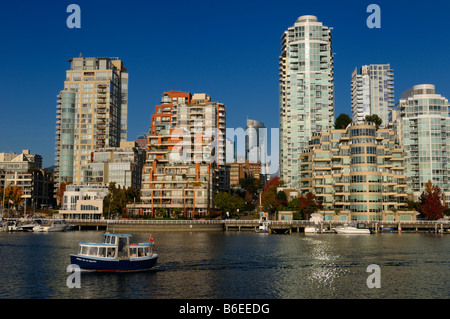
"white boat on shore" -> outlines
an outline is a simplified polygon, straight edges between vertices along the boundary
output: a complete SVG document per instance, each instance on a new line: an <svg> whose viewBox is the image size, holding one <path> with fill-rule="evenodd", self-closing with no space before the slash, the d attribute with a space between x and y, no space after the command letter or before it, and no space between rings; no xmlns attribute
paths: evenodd
<svg viewBox="0 0 450 319"><path fill-rule="evenodd" d="M355 226L346 224L342 226L340 226L333 228L334 231L339 234L369 234L371 233L370 229L366 228L364 224L363 223L359 223Z"/></svg>

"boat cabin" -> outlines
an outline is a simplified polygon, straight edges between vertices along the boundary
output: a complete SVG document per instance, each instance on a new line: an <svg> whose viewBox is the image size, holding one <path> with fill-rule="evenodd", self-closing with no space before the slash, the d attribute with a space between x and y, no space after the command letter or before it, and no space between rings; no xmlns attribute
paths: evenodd
<svg viewBox="0 0 450 319"><path fill-rule="evenodd" d="M131 235L125 234L114 234L104 233L105 238L103 243L79 243L79 249L78 254L86 256L104 258L127 259L151 256L153 243L130 243Z"/></svg>

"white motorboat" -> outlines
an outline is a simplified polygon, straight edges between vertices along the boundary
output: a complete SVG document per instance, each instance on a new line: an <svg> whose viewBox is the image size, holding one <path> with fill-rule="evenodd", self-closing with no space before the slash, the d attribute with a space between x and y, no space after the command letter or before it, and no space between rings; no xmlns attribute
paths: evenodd
<svg viewBox="0 0 450 319"><path fill-rule="evenodd" d="M20 225L14 220L7 220L4 224L2 228L2 230L10 232L17 231L22 231L22 229Z"/></svg>
<svg viewBox="0 0 450 319"><path fill-rule="evenodd" d="M24 221L24 222L21 226L22 230L25 231L33 231L33 228L42 224L44 222L40 219L33 219L35 220L28 221Z"/></svg>
<svg viewBox="0 0 450 319"><path fill-rule="evenodd" d="M306 226L304 230L304 231L306 234L317 233L317 228L313 226Z"/></svg>
<svg viewBox="0 0 450 319"><path fill-rule="evenodd" d="M49 220L41 224L34 227L33 230L35 232L58 232L67 230L71 227L65 221L65 220L56 219L54 220Z"/></svg>
<svg viewBox="0 0 450 319"><path fill-rule="evenodd" d="M260 221L258 229L255 231L258 233L268 233L269 231L269 222L267 221Z"/></svg>
<svg viewBox="0 0 450 319"><path fill-rule="evenodd" d="M333 228L334 231L339 234L369 234L371 233L370 229L366 228L364 224L363 223L359 223L355 226L346 224L342 226L340 226Z"/></svg>

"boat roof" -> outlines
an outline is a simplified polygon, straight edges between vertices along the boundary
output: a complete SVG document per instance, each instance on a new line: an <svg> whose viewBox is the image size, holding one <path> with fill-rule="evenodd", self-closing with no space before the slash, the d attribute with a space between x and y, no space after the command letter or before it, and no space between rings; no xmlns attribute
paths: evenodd
<svg viewBox="0 0 450 319"><path fill-rule="evenodd" d="M124 237L132 237L132 235L130 234L119 234L107 233L103 233L103 236L109 236Z"/></svg>

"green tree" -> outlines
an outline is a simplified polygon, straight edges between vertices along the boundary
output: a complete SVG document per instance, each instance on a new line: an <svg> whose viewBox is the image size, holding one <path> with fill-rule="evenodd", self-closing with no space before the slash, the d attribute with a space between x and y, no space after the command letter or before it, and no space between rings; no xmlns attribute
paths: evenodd
<svg viewBox="0 0 450 319"><path fill-rule="evenodd" d="M252 195L256 194L257 190L261 188L261 185L260 180L256 179L255 178L251 176L252 177L247 177L242 179L239 181L241 188L245 189L248 192Z"/></svg>
<svg viewBox="0 0 450 319"><path fill-rule="evenodd" d="M352 119L351 118L348 114L344 113L342 113L336 118L335 123L335 129L346 129L349 124L352 123Z"/></svg>
<svg viewBox="0 0 450 319"><path fill-rule="evenodd" d="M365 117L365 121L369 123L374 123L376 126L377 131L378 129L381 125L383 122L383 120L376 114L372 114L374 115L368 115Z"/></svg>
<svg viewBox="0 0 450 319"><path fill-rule="evenodd" d="M238 209L241 210L245 207L245 203L243 199L238 195L236 194L231 194L224 192L218 192L214 197L214 204L218 210L222 211L222 216L224 216L228 211L231 216L235 211L236 213Z"/></svg>
<svg viewBox="0 0 450 319"><path fill-rule="evenodd" d="M117 215L121 216L124 214L127 204L130 204L136 201L140 201L140 191L132 187L119 189L117 187L115 182L111 182L108 187L108 195L104 199L104 214L107 214L109 218L113 215Z"/></svg>
<svg viewBox="0 0 450 319"><path fill-rule="evenodd" d="M276 199L279 201L285 201L285 202L287 201L287 197L285 192L280 190L281 191L278 191L276 195Z"/></svg>

